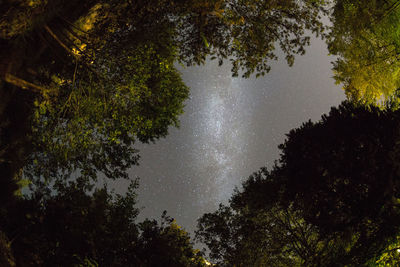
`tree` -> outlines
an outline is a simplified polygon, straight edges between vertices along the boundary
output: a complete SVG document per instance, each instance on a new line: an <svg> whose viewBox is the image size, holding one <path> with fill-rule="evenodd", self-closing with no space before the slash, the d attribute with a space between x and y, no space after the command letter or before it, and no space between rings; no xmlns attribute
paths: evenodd
<svg viewBox="0 0 400 267"><path fill-rule="evenodd" d="M398 196L399 184L398 167L399 148L397 144L399 139L399 111L380 111L376 108L355 107L348 103L344 103L338 108L333 108L328 116L323 116L321 121L317 123L308 122L298 129L293 130L289 133L287 141L280 147L282 154L280 161L279 180L285 188L281 197L282 203L292 203L297 209L301 210L304 217L308 222L319 227L323 234L341 235L351 243L348 262L361 263L372 256L380 253L390 239L394 238L398 232L399 218Z"/></svg>
<svg viewBox="0 0 400 267"><path fill-rule="evenodd" d="M29 195L19 197L17 201L0 210L2 230L11 241L11 250L14 255L17 266L39 265L44 266L75 266L81 264L105 266L205 266L205 262L200 252L193 249L193 244L185 231L179 228L173 220L164 214L161 224L147 219L141 223L135 222L139 211L136 207L136 194L137 182L132 182L126 195L119 195L109 191L106 186L96 189L86 181L79 179L66 185L62 185L58 188L57 193L52 192L36 191Z"/></svg>
<svg viewBox="0 0 400 267"><path fill-rule="evenodd" d="M33 56L27 60L15 55L9 59L11 63L4 61L4 68L0 68L1 75L4 79L4 90L11 90L10 96L3 99L4 112L8 112L9 106L15 102L5 100L13 98L20 87L28 90L18 107L24 105L29 108L19 109L26 111L18 123L29 126L15 142L8 142L7 136L14 136L15 132L8 134L1 142L15 145L17 148L6 148L2 154L7 181L15 187L13 180L19 173L20 168L24 166L24 175L40 184L48 182L55 178L59 182L75 173L95 179L99 171L111 178L127 177L126 170L138 161L138 153L132 146L135 141L149 142L166 135L170 125L178 126L178 116L183 112L183 102L188 96L188 90L173 65L175 57L175 48L165 39L159 40L162 44L145 39L140 42L131 43L125 38L123 29L112 29L115 33L100 41L97 40L101 35L93 30L101 1L88 1L83 5L73 1L56 1L49 4L41 1L29 6L22 1L15 3L17 9L10 3L2 6L8 15L5 19L14 24L25 22L25 26L8 24L1 24L6 51L16 51L20 54ZM33 49L29 48L27 40L38 45ZM21 143L30 144L29 149L21 149ZM19 158L13 155L15 150L24 152L18 154ZM6 125L2 125L6 133L11 130ZM22 17L26 21L18 21ZM4 113L5 118L10 113Z"/></svg>
<svg viewBox="0 0 400 267"><path fill-rule="evenodd" d="M55 178L60 182L73 173L94 178L99 171L112 178L126 177L126 170L137 163L138 157L137 152L132 146L136 141L147 142L165 136L170 125L177 126L177 118L183 109L183 101L188 97L188 91L174 67L175 60L189 65L203 63L207 56L214 56L221 62L229 56L233 64L233 74L238 75L241 71L247 78L251 73L264 74L269 70L268 60L276 58L275 43L279 44L290 66L295 54L303 54L309 41L304 31L310 30L318 34L325 30L319 19L324 9L324 1L307 0L299 1L286 1L272 4L268 1L216 1L204 0L192 2L177 0L127 1L87 1L83 4L77 1L37 1L33 3L23 1L6 1L0 7L5 15L0 24L2 55L0 62L0 76L3 81L3 86L9 88L11 98L18 90L25 89L28 101L24 101L28 108L21 124L33 124L32 132L27 130L23 136L24 143L32 143L32 147L21 154L16 168L5 165L11 177L18 176L20 167L25 165L24 174L39 183L48 182ZM13 153L4 154L5 161ZM12 102L2 104L6 107Z"/></svg>
<svg viewBox="0 0 400 267"><path fill-rule="evenodd" d="M168 38L179 51L179 60L191 64L204 62L207 55L216 55L220 61L229 56L234 57L234 75L243 70L247 76L254 72L261 73L268 70L267 60L276 58L274 51L276 41L287 58L289 64L293 64L294 54L303 54L310 38L305 35L305 31L310 30L318 35L325 30L320 18L326 11L327 1L318 0L286 1L273 3L263 0L255 1L201 0L193 2L178 0L158 0L127 2L118 0L106 1L99 0L87 1L83 5L75 1L56 0L49 4L45 1L28 2L20 0L18 1L6 1L0 7L6 15L0 24L1 38L6 46L5 52L23 50L27 48L23 40L34 40L41 45L36 50L27 52L38 56L26 62L34 64L45 62L39 56L50 59L45 65L47 70L61 65L54 59L62 60L69 65L77 59L85 65L98 56L95 52L110 41L116 32L123 32L125 39L143 40L147 38L164 41ZM19 57L11 57L11 63L1 62L6 68L1 68L1 76L7 79L8 67L23 59ZM17 85L27 77L14 77L19 79L7 81ZM38 89L42 88L29 81L25 85ZM13 40L18 40L18 45L13 46Z"/></svg>
<svg viewBox="0 0 400 267"><path fill-rule="evenodd" d="M335 78L338 83L342 83L347 96L353 101L369 104L377 104L391 96L400 85L399 66L398 62L400 45L398 35L398 28L400 16L399 5L398 1L356 1L338 0L335 5L332 17L333 25L332 30L328 39L328 46L330 53L339 56L334 65Z"/></svg>
<svg viewBox="0 0 400 267"><path fill-rule="evenodd" d="M215 215L217 219L205 215L200 220L200 235L213 252L213 245L218 244L222 229L214 226L238 218L244 218L233 231L239 229L242 236L243 228L252 227L248 221L263 214L268 214L261 225L266 225L269 234L277 223L268 223L279 214L288 214L294 217L288 228L279 227L277 238L299 223L302 235L298 239L300 251L306 250L308 254L295 253L298 258L312 261L296 261L308 266L361 265L379 258L399 234L400 217L399 202L399 165L400 115L399 111L383 110L358 106L345 102L337 108L333 108L329 114L323 116L321 121L315 123L309 122L305 123L299 128L290 131L284 144L279 146L282 152L279 160L270 172L264 169L246 181L242 192L236 193L231 200L229 209L233 209L235 213L224 218L220 209ZM236 245L247 239L241 237L236 239L230 235L225 235L228 240L222 243ZM261 238L267 244L267 248L280 243L267 237ZM284 240L284 244L292 244L292 241ZM253 244L262 244L260 240Z"/></svg>
<svg viewBox="0 0 400 267"><path fill-rule="evenodd" d="M35 109L34 104L35 98L46 92L48 88L37 82L38 73L45 69L48 62L56 62L60 65L65 64L66 60L62 53L57 50L57 46L51 42L54 38L49 35L45 37L49 33L46 29L50 29L56 15L65 17L73 21L82 16L85 10L92 6L93 0L78 4L78 1L29 1L2 1L0 8L2 16L0 24L0 44L1 48L0 55L0 118L1 122L0 129L0 143L1 149L0 153L1 187L1 205L13 199L13 193L17 188L16 182L21 178L21 169L25 166L27 158L33 150L31 142L32 115ZM50 73L52 68L46 68ZM49 57L52 61L46 61Z"/></svg>
<svg viewBox="0 0 400 267"><path fill-rule="evenodd" d="M346 244L334 236L328 237L322 236L317 227L305 221L300 212L292 206L285 207L276 202L271 204L267 207L258 205L259 198L268 198L268 193L261 190L253 190L252 186L260 186L260 182L270 178L271 174L265 168L252 175L243 185L243 191L236 191L229 202L229 206L221 205L216 212L204 214L198 221L198 228L196 232L196 239L207 245L210 251L210 256L218 266L335 266L340 264Z"/></svg>
<svg viewBox="0 0 400 267"><path fill-rule="evenodd" d="M399 255L400 253L399 249L400 249L399 237L397 237L394 241L393 243L389 244L389 246L383 251L382 255L380 255L378 259L373 261L373 263L377 266L381 267L388 266L394 266L399 265L400 261Z"/></svg>
<svg viewBox="0 0 400 267"><path fill-rule="evenodd" d="M83 80L91 73L82 73L83 77L75 87L66 89L67 94L57 96L56 100L49 100L37 101L37 107L33 129L33 139L34 151L30 156L30 160L25 168L25 174L32 180L36 178L47 180L54 178L63 178L57 180L64 180L77 170L82 175L96 179L98 172L102 172L109 178L127 177L126 170L138 163L138 155L133 146L136 140L147 142L166 136L170 125L178 126L178 117L183 111L183 102L188 96L188 89L183 83L173 64L172 51L168 58L163 58L151 44L135 45L127 50L120 50L120 56L116 58L102 59L107 61L107 65L103 62L92 64L97 69L103 70L102 76L108 79L95 79L88 81ZM107 49L104 53L109 53L111 49ZM66 87L73 86L66 83Z"/></svg>
<svg viewBox="0 0 400 267"><path fill-rule="evenodd" d="M206 266L206 262L202 256L202 253L198 250L193 249L193 245L190 239L190 235L175 223L177 222L167 216L165 211L162 216L162 222L160 226L155 220L146 220L138 225L142 232L140 238L141 248L139 254L141 258L141 264L144 266L180 266L184 267L189 266Z"/></svg>
<svg viewBox="0 0 400 267"><path fill-rule="evenodd" d="M282 50L289 65L293 65L295 55L305 53L305 48L309 43L310 37L305 35L306 29L318 35L324 32L324 27L321 21L321 15L325 13L326 1L265 1L261 0L255 1L209 1L203 0L191 6L189 14L183 17L181 36L178 40L183 61L190 62L203 62L208 54L217 59L221 65L225 58L229 57L232 64L232 72L235 77L240 74L244 77L248 77L253 73L263 75L269 72L270 68L269 61L278 59L275 50L276 45Z"/></svg>
<svg viewBox="0 0 400 267"><path fill-rule="evenodd" d="M321 21L321 16L326 13L327 1L318 0L286 1L277 1L273 2L264 0L250 1L218 0L202 0L191 2L179 0L155 0L149 1L145 4L141 2L127 3L116 0L103 8L105 17L109 17L109 21L103 24L107 30L108 25L121 27L127 23L132 26L131 31L135 32L144 26L152 29L151 33L158 32L154 29L163 25L163 29L170 27L169 33L172 37L174 45L178 48L178 60L189 65L204 63L208 55L219 60L220 64L229 57L233 65L232 73L236 76L240 73L247 78L253 73L263 75L270 70L269 61L276 59L275 46L279 45L289 65L293 64L295 54L305 54L305 48L309 43L309 38L305 32L309 30L318 35L324 32L325 28ZM118 10L118 15L110 16L114 10ZM141 32L143 37L147 33ZM102 28L101 32L107 32Z"/></svg>
<svg viewBox="0 0 400 267"><path fill-rule="evenodd" d="M284 144L280 145L282 153L277 172L280 177L280 182L286 184L282 200L294 201L294 205L305 212L309 221L329 231L342 230L351 225L365 224L369 220L380 225L377 229L382 227L385 220L390 219L396 221L399 178L397 173L399 152L397 143L399 139L399 111L380 111L376 108L355 107L348 103L344 103L338 108L333 108L328 116L324 115L321 121L316 123L308 122L290 132ZM386 226L386 231L391 227Z"/></svg>

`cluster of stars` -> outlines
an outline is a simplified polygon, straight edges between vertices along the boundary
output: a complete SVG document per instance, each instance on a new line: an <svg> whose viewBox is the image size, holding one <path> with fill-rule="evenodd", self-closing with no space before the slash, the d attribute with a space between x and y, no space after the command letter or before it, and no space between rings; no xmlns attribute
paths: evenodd
<svg viewBox="0 0 400 267"><path fill-rule="evenodd" d="M131 176L140 176L139 191L139 206L146 207L141 211L139 220L148 217L158 219L164 210L188 231L192 233L196 227L196 220L204 213L214 211L220 203L226 203L232 194L235 186L239 186L251 173L263 166L270 166L279 156L277 145L284 141L285 133L309 119L318 120L322 114L329 111L330 106L336 105L344 98L344 94L334 83L326 50L322 41L311 47L312 52L297 59L294 67L289 68L284 61L274 64L271 73L262 78L253 79L232 78L229 63L219 67L216 61L207 62L205 66L193 67L181 70L184 81L191 89L191 95L186 103L185 112L180 118L180 129L170 128L168 136L164 139L157 140L156 144L146 144L137 146L141 154L140 166L132 169ZM119 189L127 188L122 183Z"/></svg>

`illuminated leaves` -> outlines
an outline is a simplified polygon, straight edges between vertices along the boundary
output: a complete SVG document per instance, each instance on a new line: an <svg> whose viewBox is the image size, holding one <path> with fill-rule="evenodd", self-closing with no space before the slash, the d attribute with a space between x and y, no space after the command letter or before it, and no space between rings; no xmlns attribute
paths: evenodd
<svg viewBox="0 0 400 267"><path fill-rule="evenodd" d="M394 241L394 242L389 245L383 252L381 256L379 258L375 263L376 267L396 266L400 264L400 239L398 236Z"/></svg>
<svg viewBox="0 0 400 267"><path fill-rule="evenodd" d="M333 26L330 40L329 41L329 49L332 54L339 56L334 65L335 78L337 82L342 84L349 99L355 102L366 104L381 104L391 96L400 85L400 73L399 56L400 46L399 32L400 12L395 1L391 1L387 2L383 1L353 1L341 0L336 3L333 15Z"/></svg>
<svg viewBox="0 0 400 267"><path fill-rule="evenodd" d="M93 75L89 72L79 73L76 84L69 84L61 85L61 92L69 92L69 94L61 94L51 101L37 102L36 122L34 126L34 142L36 149L31 156L31 163L26 166L25 173L33 179L47 179L67 177L75 171L96 180L97 172L102 172L109 178L127 177L127 169L138 162L138 152L132 147L136 140L143 142L148 142L167 135L169 125L178 126L177 118L183 111L183 101L188 97L188 89L183 83L179 75L173 66L172 58L164 58L158 54L154 45L148 44L120 48L107 48L101 58L92 65L99 70L100 78Z"/></svg>

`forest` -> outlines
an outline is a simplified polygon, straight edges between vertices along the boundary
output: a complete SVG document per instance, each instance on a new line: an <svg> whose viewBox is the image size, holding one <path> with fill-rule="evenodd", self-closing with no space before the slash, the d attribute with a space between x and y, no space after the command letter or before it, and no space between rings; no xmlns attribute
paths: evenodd
<svg viewBox="0 0 400 267"><path fill-rule="evenodd" d="M0 4L0 266L308 266L400 266L400 62L400 0L179 0L5 0ZM228 203L220 204L218 210L200 216L194 238L164 211L159 221L149 218L139 221L140 208L137 204L139 180L128 173L140 163L138 144L150 144L166 137L172 127L177 127L190 91L177 67L199 66L213 59L220 65L230 64L232 77L250 78L268 75L273 62L283 56L289 68L304 53L314 37L322 38L335 59L332 63L332 76L345 92L346 100L315 122L307 121L287 133L285 141L279 146L280 156L271 167L255 170L232 195ZM105 181L129 181L126 194L116 193Z"/></svg>

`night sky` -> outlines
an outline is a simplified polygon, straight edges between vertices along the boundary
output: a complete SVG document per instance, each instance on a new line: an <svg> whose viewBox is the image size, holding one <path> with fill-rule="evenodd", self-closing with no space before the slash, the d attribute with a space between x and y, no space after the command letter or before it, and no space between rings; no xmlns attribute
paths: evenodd
<svg viewBox="0 0 400 267"><path fill-rule="evenodd" d="M180 118L180 129L171 128L167 137L152 144L139 145L141 158L139 167L135 167L130 171L131 177L140 176L139 206L145 208L141 211L140 220L146 217L160 218L162 211L167 210L169 215L177 220L178 224L192 233L196 226L196 221L203 213L214 211L220 202L226 203L230 197L235 186L239 186L249 175L263 166L271 166L279 156L277 146L284 141L285 135L290 129L300 126L302 122L309 120L318 120L322 114L328 112L331 106L338 105L344 98L344 93L332 78L331 63L334 59L329 56L324 41L314 39L305 56L298 56L293 67L289 68L284 60L273 63L271 72L265 76L257 79L232 78L229 65L225 64L220 68L214 60L201 67L180 68L185 82L191 89L191 97L186 103L185 112ZM127 182L119 182L116 186L118 191L124 191Z"/></svg>

